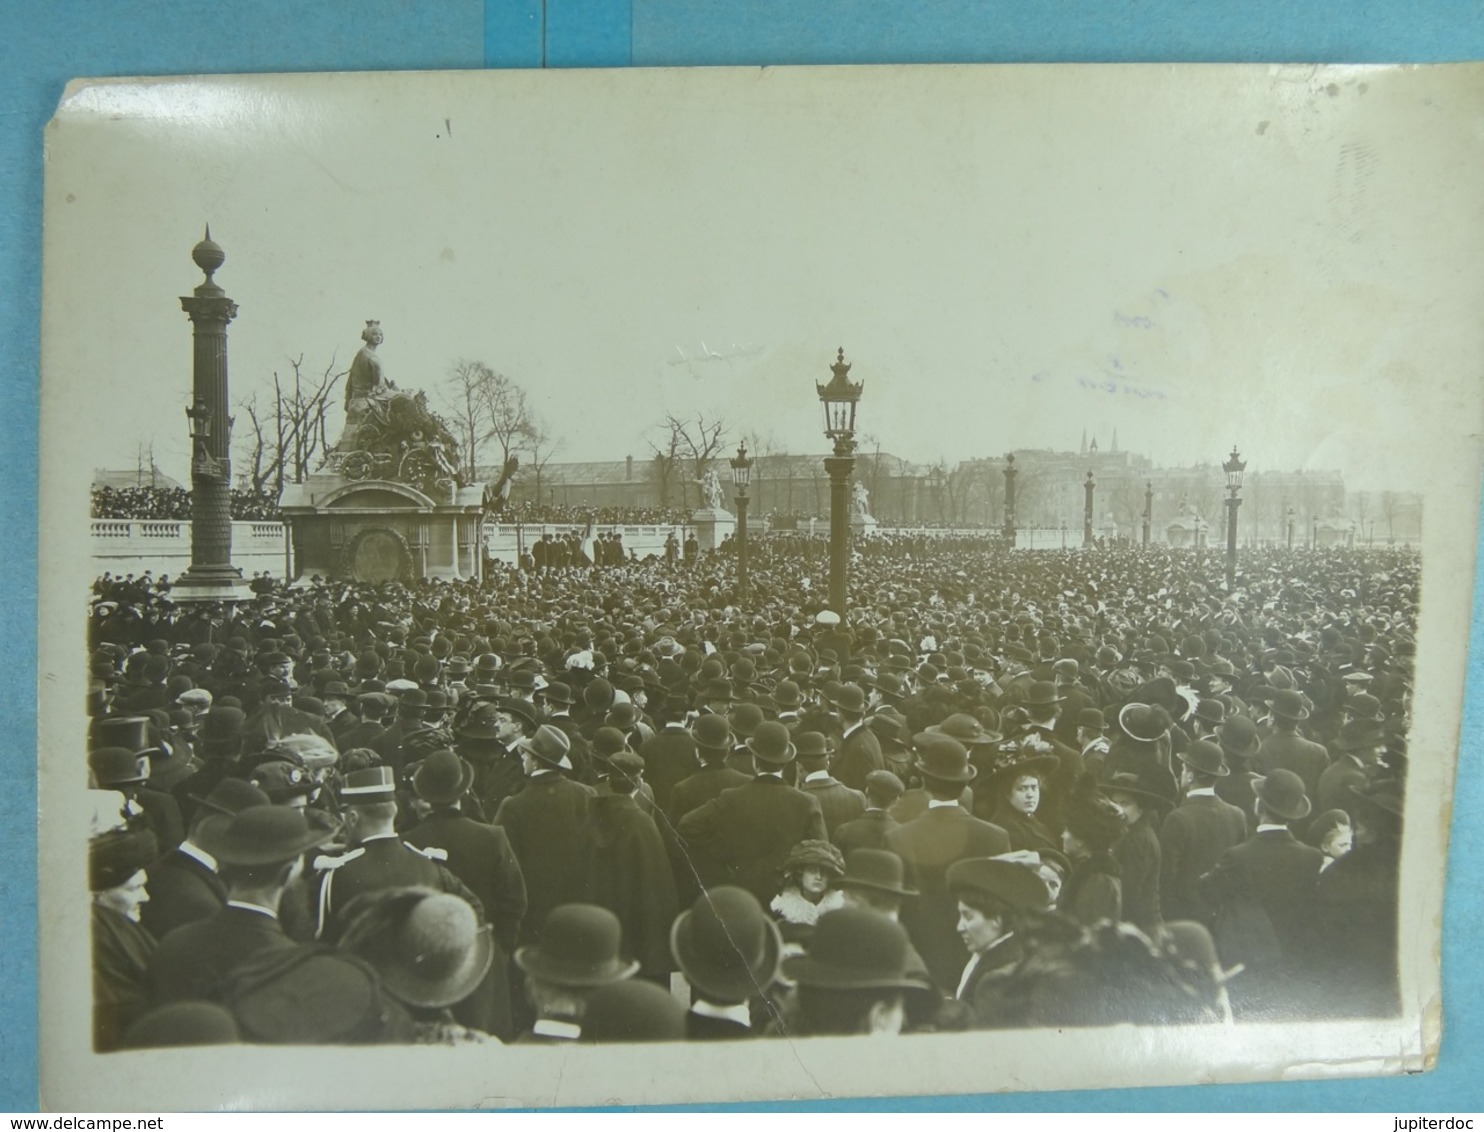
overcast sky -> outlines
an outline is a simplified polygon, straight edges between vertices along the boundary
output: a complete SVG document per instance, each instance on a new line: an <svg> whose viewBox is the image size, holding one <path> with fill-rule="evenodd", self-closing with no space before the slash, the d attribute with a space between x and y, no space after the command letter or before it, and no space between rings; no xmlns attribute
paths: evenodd
<svg viewBox="0 0 1484 1132"><path fill-rule="evenodd" d="M49 133L45 353L49 396L64 381L94 467L128 467L151 441L161 470L184 480L192 330L177 301L201 280L189 254L207 221L228 259L216 279L241 306L229 333L232 394L240 400L301 354L308 370L349 364L366 318L383 322L386 371L402 388L434 388L459 358L479 359L520 381L562 445L557 460L643 458L649 429L665 412L716 414L790 452L823 451L816 391L840 345L866 385L858 424L887 450L920 462L1002 454L1011 447L1076 448L1083 431L1167 463L1217 462L1237 443L1253 470L1340 468L1352 489L1436 486L1437 460L1477 467L1478 400L1484 181L1474 90L1403 72L1104 67L501 73L158 81L83 89Z"/></svg>

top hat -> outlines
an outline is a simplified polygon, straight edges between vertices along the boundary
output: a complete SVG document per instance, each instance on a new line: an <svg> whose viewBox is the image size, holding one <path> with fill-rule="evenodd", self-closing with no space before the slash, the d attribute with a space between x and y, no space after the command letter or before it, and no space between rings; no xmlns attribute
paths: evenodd
<svg viewBox="0 0 1484 1132"><path fill-rule="evenodd" d="M149 778L150 766L148 756L123 747L99 747L88 754L88 764L97 786L102 789L141 784Z"/></svg>
<svg viewBox="0 0 1484 1132"><path fill-rule="evenodd" d="M558 985L579 987L598 986L628 978L638 970L640 964L620 958L621 923L609 909L587 904L566 904L553 909L543 925L539 943L518 948L513 959L523 971L535 978Z"/></svg>
<svg viewBox="0 0 1484 1132"><path fill-rule="evenodd" d="M149 738L150 718L143 715L135 716L109 717L94 719L91 728L93 744L98 747L125 748L132 752L141 752L152 746Z"/></svg>
<svg viewBox="0 0 1484 1132"><path fill-rule="evenodd" d="M671 949L688 982L708 1001L720 1004L742 1003L758 995L776 980L783 942L777 926L750 892L735 886L717 886L702 893L693 906L678 917L671 928Z"/></svg>
<svg viewBox="0 0 1484 1132"><path fill-rule="evenodd" d="M320 811L272 804L248 808L234 815L215 816L204 822L199 840L202 848L223 864L250 866L283 864L294 860L306 851L330 840L337 831L334 819Z"/></svg>
<svg viewBox="0 0 1484 1132"><path fill-rule="evenodd" d="M570 754L571 742L568 736L557 728L544 724L539 726L533 736L516 740L514 746L518 749L553 767L571 767Z"/></svg>
<svg viewBox="0 0 1484 1132"><path fill-rule="evenodd" d="M901 925L872 910L847 907L825 913L818 921L806 954L791 957L782 964L783 974L802 986L827 990L873 989L921 993L931 991L927 982L907 974L909 939Z"/></svg>
<svg viewBox="0 0 1484 1132"><path fill-rule="evenodd" d="M968 763L967 749L960 742L946 735L922 732L912 737L917 756L913 764L923 776L946 782L968 782L977 776L977 769Z"/></svg>
<svg viewBox="0 0 1484 1132"><path fill-rule="evenodd" d="M906 884L904 878L905 872L902 860L896 853L882 849L861 848L853 850L846 855L844 875L832 881L833 887L863 889L906 897L918 895L917 890Z"/></svg>
<svg viewBox="0 0 1484 1132"><path fill-rule="evenodd" d="M1256 779L1254 783L1254 792L1266 810L1288 821L1301 820L1311 812L1312 805L1306 794L1302 778L1290 771L1278 769L1270 772L1267 776Z"/></svg>
<svg viewBox="0 0 1484 1132"><path fill-rule="evenodd" d="M337 946L342 950L359 956L374 965L384 986L398 999L416 1007L442 1008L466 999L487 975L495 955L491 925L480 923L471 905L459 896L419 887L381 889L363 894L346 905L343 915L345 926Z"/></svg>
<svg viewBox="0 0 1484 1132"><path fill-rule="evenodd" d="M992 858L970 858L955 862L946 870L945 881L948 890L957 898L976 899L1017 912L1045 911L1050 906L1050 893L1045 883L1032 868L1020 863Z"/></svg>
<svg viewBox="0 0 1484 1132"><path fill-rule="evenodd" d="M473 768L454 751L447 748L434 751L423 759L411 777L413 789L420 799L434 805L449 805L458 801L472 784L474 776Z"/></svg>
<svg viewBox="0 0 1484 1132"><path fill-rule="evenodd" d="M793 760L796 752L786 726L775 721L766 721L758 725L752 737L748 738L745 745L755 758L770 765L783 765Z"/></svg>
<svg viewBox="0 0 1484 1132"><path fill-rule="evenodd" d="M949 716L939 724L926 728L926 733L946 735L967 747L971 746L996 744L1002 741L1003 737L1000 733L986 729L976 718L965 713L956 713Z"/></svg>
<svg viewBox="0 0 1484 1132"><path fill-rule="evenodd" d="M1193 742L1187 750L1175 752L1178 758L1198 774L1217 777L1229 776L1230 771L1224 760L1222 748L1215 743L1205 739Z"/></svg>
<svg viewBox="0 0 1484 1132"><path fill-rule="evenodd" d="M1302 695L1295 689L1283 689L1276 692L1272 698L1269 705L1273 715L1284 719L1298 721L1308 718L1309 710L1304 704Z"/></svg>

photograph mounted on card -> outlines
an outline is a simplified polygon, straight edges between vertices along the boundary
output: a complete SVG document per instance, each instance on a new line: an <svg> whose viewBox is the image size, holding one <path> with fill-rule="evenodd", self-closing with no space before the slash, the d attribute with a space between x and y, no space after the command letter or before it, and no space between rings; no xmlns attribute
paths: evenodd
<svg viewBox="0 0 1484 1132"><path fill-rule="evenodd" d="M76 80L48 129L43 281L40 777L42 1099L63 1109L387 1109L644 1104L974 1093L1420 1072L1433 1064L1443 1028L1438 949L1479 500L1484 296L1480 67L982 66L299 75Z"/></svg>

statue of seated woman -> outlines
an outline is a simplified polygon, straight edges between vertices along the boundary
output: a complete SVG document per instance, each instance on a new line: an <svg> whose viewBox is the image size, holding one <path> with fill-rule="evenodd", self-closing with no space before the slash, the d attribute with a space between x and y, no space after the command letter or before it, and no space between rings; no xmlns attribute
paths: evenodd
<svg viewBox="0 0 1484 1132"><path fill-rule="evenodd" d="M385 426L388 418L388 405L397 387L386 377L383 364L375 350L385 339L378 320L368 320L361 336L365 343L352 362L347 379L345 405L346 421L336 448L341 454L365 447L362 435L370 424L378 428Z"/></svg>

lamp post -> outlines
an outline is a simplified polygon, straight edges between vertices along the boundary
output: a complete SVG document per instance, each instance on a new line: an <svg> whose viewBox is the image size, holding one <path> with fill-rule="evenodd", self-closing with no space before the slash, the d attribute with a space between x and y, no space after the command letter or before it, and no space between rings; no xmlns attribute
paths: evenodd
<svg viewBox="0 0 1484 1132"><path fill-rule="evenodd" d="M1146 481L1145 504L1142 520L1142 544L1146 547L1150 544L1152 523L1152 502L1153 494L1151 481Z"/></svg>
<svg viewBox="0 0 1484 1132"><path fill-rule="evenodd" d="M748 537L747 524L748 490L753 460L748 457L744 442L739 445L737 455L730 462L734 484L736 488L737 522L736 544L737 548L737 593L739 604L746 602L748 583Z"/></svg>
<svg viewBox="0 0 1484 1132"><path fill-rule="evenodd" d="M1068 530L1068 524L1064 518L1061 523L1061 547L1064 551L1066 547L1066 542Z"/></svg>
<svg viewBox="0 0 1484 1132"><path fill-rule="evenodd" d="M1291 551L1293 547L1295 523L1295 512L1292 506L1286 507L1286 519L1287 523L1286 532L1286 548Z"/></svg>
<svg viewBox="0 0 1484 1132"><path fill-rule="evenodd" d="M1227 526L1226 578L1228 591L1234 590L1237 555L1237 514L1241 504L1240 493L1246 462L1240 459L1235 444L1230 456L1222 466L1226 479L1228 497L1226 504L1228 513Z"/></svg>
<svg viewBox="0 0 1484 1132"><path fill-rule="evenodd" d="M863 389L863 382L848 381L851 365L843 360L843 347L837 351L837 361L831 367L833 378L825 385L816 384L816 390L824 412L826 437L833 443L833 454L824 461L831 487L830 568L829 593L830 607L844 620L847 608L849 524L849 478L854 464L856 407Z"/></svg>
<svg viewBox="0 0 1484 1132"><path fill-rule="evenodd" d="M929 476L938 524L946 527L946 514L943 502L944 474L942 467L934 466L930 471Z"/></svg>
<svg viewBox="0 0 1484 1132"><path fill-rule="evenodd" d="M1088 470L1084 484L1085 494L1084 521L1084 547L1091 547L1093 543L1093 522L1094 490L1096 485L1093 472Z"/></svg>
<svg viewBox="0 0 1484 1132"><path fill-rule="evenodd" d="M1003 473L1005 481L1004 537L1008 546L1013 548L1016 543L1015 490L1018 472L1014 465L1015 458L1013 453L1006 455L1006 466Z"/></svg>
<svg viewBox="0 0 1484 1132"><path fill-rule="evenodd" d="M192 250L192 259L206 279L179 302L193 325L193 404L186 411L192 453L191 564L175 581L171 597L178 602L203 602L228 601L250 596L241 573L231 562L232 526L230 508L230 442L233 419L228 413L227 326L237 314L237 305L212 278L225 261L224 251L211 240L208 226L205 236Z"/></svg>

